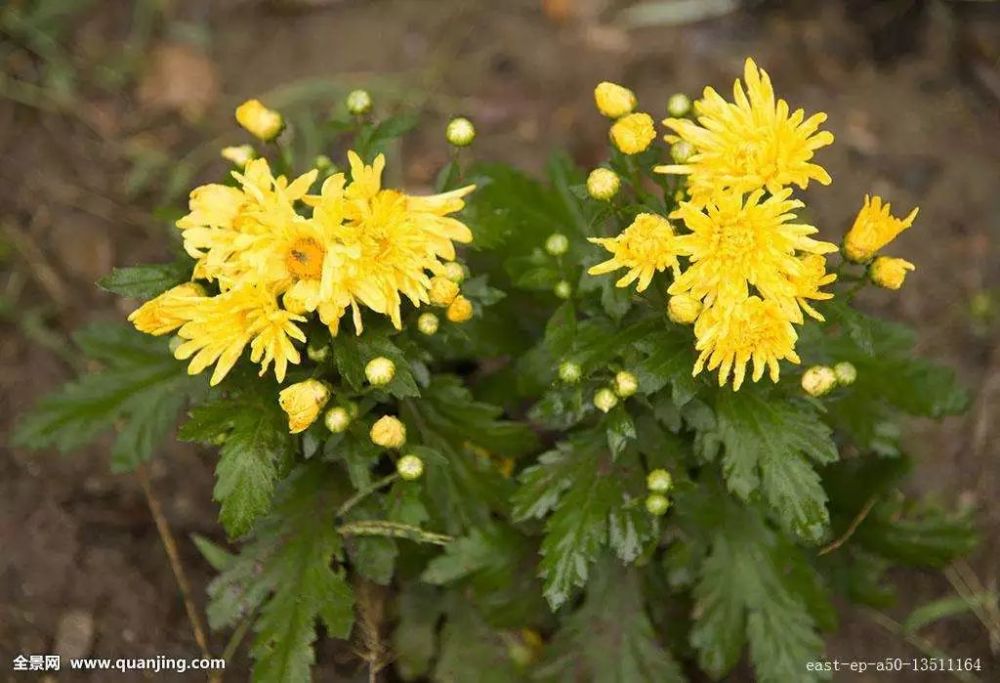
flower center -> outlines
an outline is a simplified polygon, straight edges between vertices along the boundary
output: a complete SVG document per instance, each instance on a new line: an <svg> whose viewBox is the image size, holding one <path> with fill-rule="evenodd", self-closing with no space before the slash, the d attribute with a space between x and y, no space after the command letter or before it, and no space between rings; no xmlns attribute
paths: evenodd
<svg viewBox="0 0 1000 683"><path fill-rule="evenodd" d="M316 240L309 238L301 238L293 242L286 256L286 267L293 276L299 279L320 279L325 252L321 245Z"/></svg>

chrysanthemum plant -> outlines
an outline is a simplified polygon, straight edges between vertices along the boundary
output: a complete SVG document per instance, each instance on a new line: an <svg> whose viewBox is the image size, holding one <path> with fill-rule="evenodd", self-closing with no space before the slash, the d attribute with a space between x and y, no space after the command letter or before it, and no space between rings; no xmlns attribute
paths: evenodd
<svg viewBox="0 0 1000 683"><path fill-rule="evenodd" d="M297 177L279 114L254 101L240 107L238 121L268 144L226 151L239 168L221 183L197 188L178 226L184 251L174 263L115 270L101 285L126 297L148 300L129 317L135 328L101 323L79 334L80 349L102 367L43 401L18 431L21 444L72 449L114 426L113 468L128 471L153 456L180 418L179 438L219 447L214 496L231 550L199 538L199 546L221 575L209 586L209 623L219 631L253 624L250 648L257 681L307 681L318 636L353 640L360 665L415 681L676 681L701 670L719 679L747 656L757 680L782 682L823 677L806 665L823 657L823 632L836 628L833 595L879 607L893 600L885 572L894 565L941 567L971 548L974 536L966 517L913 500L898 489L912 462L902 449L901 417L958 414L967 401L951 372L914 356L911 332L853 309L852 298L866 283L897 290L913 264L879 253L916 215L895 219L879 197L868 198L838 247L841 226L812 227L799 190L832 180L816 158L833 140L820 113L809 117L775 96L768 76L750 60L730 102L710 88L693 105L683 96L670 97L663 141L629 89L605 82L594 91L599 111L612 119L608 164L585 174L563 156L553 156L544 181L499 164L472 164L460 151L476 134L465 118L447 129L456 151L429 197L386 188L381 180L386 142L406 129L399 119L375 120L367 93L351 93L347 115L332 124L331 157L354 135L343 173L326 163Z"/></svg>

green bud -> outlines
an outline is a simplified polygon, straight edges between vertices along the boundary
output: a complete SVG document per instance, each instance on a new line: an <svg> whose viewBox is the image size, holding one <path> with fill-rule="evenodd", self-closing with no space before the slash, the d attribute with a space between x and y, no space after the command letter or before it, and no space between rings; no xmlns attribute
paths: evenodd
<svg viewBox="0 0 1000 683"><path fill-rule="evenodd" d="M845 386L853 384L857 377L857 371L855 366L849 362L844 361L836 364L833 368L838 384Z"/></svg>
<svg viewBox="0 0 1000 683"><path fill-rule="evenodd" d="M691 109L691 101L689 97L682 93L676 93L668 98L667 109L670 116L677 118L687 115Z"/></svg>
<svg viewBox="0 0 1000 683"><path fill-rule="evenodd" d="M582 369L577 363L570 361L565 361L560 364L558 371L559 379L566 383L571 384L578 382L582 375Z"/></svg>
<svg viewBox="0 0 1000 683"><path fill-rule="evenodd" d="M672 477L668 471L664 469L653 469L647 476L647 487L651 492L660 493L664 493L670 490L672 486Z"/></svg>
<svg viewBox="0 0 1000 683"><path fill-rule="evenodd" d="M346 105L348 110L352 115L361 116L368 113L372 108L372 99L369 93L365 90L361 89L357 89L349 93L346 99Z"/></svg>
<svg viewBox="0 0 1000 683"><path fill-rule="evenodd" d="M564 254L568 251L569 245L569 241L566 236L560 233L552 233L547 239L545 243L545 248L546 252L553 256L559 256Z"/></svg>
<svg viewBox="0 0 1000 683"><path fill-rule="evenodd" d="M607 388L602 388L595 393L593 400L593 404L600 410L605 413L606 413L613 409L618 403L618 398L612 390Z"/></svg>
<svg viewBox="0 0 1000 683"><path fill-rule="evenodd" d="M392 360L381 356L373 359L366 364L365 371L366 377L370 384L377 386L383 386L391 382L394 377L396 368Z"/></svg>
<svg viewBox="0 0 1000 683"><path fill-rule="evenodd" d="M622 398L626 398L635 394L638 388L638 381L634 374L626 371L621 371L616 374L614 382L614 390L617 395Z"/></svg>
<svg viewBox="0 0 1000 683"><path fill-rule="evenodd" d="M397 471L402 479L409 481L416 480L422 476L424 469L423 461L417 456L412 454L408 454L400 458L396 465Z"/></svg>
<svg viewBox="0 0 1000 683"><path fill-rule="evenodd" d="M342 433L347 429L351 421L351 417L349 413L345 408L337 406L327 411L324 418L324 422L327 429L333 433Z"/></svg>
<svg viewBox="0 0 1000 683"><path fill-rule="evenodd" d="M446 138L449 143L456 147L466 147L472 143L476 134L475 127L469 119L462 117L452 118L446 129Z"/></svg>
<svg viewBox="0 0 1000 683"><path fill-rule="evenodd" d="M671 157L676 164L684 164L694 155L695 151L694 147L688 142L685 140L680 140L672 145L670 151Z"/></svg>
<svg viewBox="0 0 1000 683"><path fill-rule="evenodd" d="M645 507L650 514L656 516L661 516L666 513L670 506L670 502L667 497L659 493L653 493L646 498Z"/></svg>
<svg viewBox="0 0 1000 683"><path fill-rule="evenodd" d="M427 312L420 315L417 322L418 329L422 334L430 336L435 334L439 328L439 317L433 313Z"/></svg>
<svg viewBox="0 0 1000 683"><path fill-rule="evenodd" d="M569 299L572 295L572 288L569 282L562 280L557 283L554 288L553 291L556 296L561 299Z"/></svg>

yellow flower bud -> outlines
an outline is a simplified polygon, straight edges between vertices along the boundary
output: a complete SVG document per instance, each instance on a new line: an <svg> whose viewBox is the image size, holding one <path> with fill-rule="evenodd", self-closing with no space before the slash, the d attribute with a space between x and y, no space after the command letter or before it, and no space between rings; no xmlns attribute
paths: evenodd
<svg viewBox="0 0 1000 683"><path fill-rule="evenodd" d="M645 113L634 113L620 119L611 127L610 136L613 143L618 150L627 155L639 154L647 149L656 137L656 133L652 117Z"/></svg>
<svg viewBox="0 0 1000 683"><path fill-rule="evenodd" d="M685 140L680 140L672 144L670 151L671 157L676 164L686 164L695 153L695 148L691 143Z"/></svg>
<svg viewBox="0 0 1000 683"><path fill-rule="evenodd" d="M172 332L188 321L187 311L201 298L206 296L206 291L200 284L189 282L174 287L148 301L130 314L128 319L138 331L157 336L164 335Z"/></svg>
<svg viewBox="0 0 1000 683"><path fill-rule="evenodd" d="M843 247L844 254L848 260L857 263L866 263L874 257L877 252L893 240L902 232L910 228L918 213L918 209L914 208L904 219L896 218L891 213L891 204L883 202L882 197L866 195L862 207L859 211L851 228L845 236Z"/></svg>
<svg viewBox="0 0 1000 683"><path fill-rule="evenodd" d="M444 276L433 276L430 282L429 297L432 305L441 307L445 307L451 304L454 299L458 296L459 290L458 284Z"/></svg>
<svg viewBox="0 0 1000 683"><path fill-rule="evenodd" d="M327 411L325 415L324 422L328 430L334 433L342 433L347 429L351 421L351 417L349 413L345 408L337 406Z"/></svg>
<svg viewBox="0 0 1000 683"><path fill-rule="evenodd" d="M802 378L801 385L804 391L811 396L816 397L824 395L833 389L837 384L837 377L833 369L826 366L812 366L805 371Z"/></svg>
<svg viewBox="0 0 1000 683"><path fill-rule="evenodd" d="M473 308L471 302L462 295L456 297L448 307L446 311L446 316L449 321L456 323L462 323L471 319L473 315Z"/></svg>
<svg viewBox="0 0 1000 683"><path fill-rule="evenodd" d="M546 252L553 256L559 256L564 254L568 251L569 245L569 241L566 236L560 233L552 233L547 239L545 243L545 248Z"/></svg>
<svg viewBox="0 0 1000 683"><path fill-rule="evenodd" d="M385 357L380 356L372 359L365 365L365 375L369 383L375 386L383 386L391 382L395 375L396 367L393 361Z"/></svg>
<svg viewBox="0 0 1000 683"><path fill-rule="evenodd" d="M243 169L249 161L255 158L255 149L250 145L246 144L237 146L227 146L221 150L221 156L239 169Z"/></svg>
<svg viewBox="0 0 1000 683"><path fill-rule="evenodd" d="M618 175L612 170L605 168L595 168L588 176L586 185L588 193L592 198L601 201L609 201L617 194L620 188L620 180Z"/></svg>
<svg viewBox="0 0 1000 683"><path fill-rule="evenodd" d="M612 409L618 404L618 398L611 389L606 388L602 388L595 393L593 400L593 404L600 410L605 413L609 412Z"/></svg>
<svg viewBox="0 0 1000 683"><path fill-rule="evenodd" d="M356 116L361 116L368 113L372 107L372 99L368 91L361 89L357 89L350 92L347 96L345 101L349 113Z"/></svg>
<svg viewBox="0 0 1000 683"><path fill-rule="evenodd" d="M564 382L570 384L578 382L580 380L582 373L582 369L577 363L570 361L565 361L559 365L558 372L559 378Z"/></svg>
<svg viewBox="0 0 1000 683"><path fill-rule="evenodd" d="M439 318L433 313L428 312L420 315L417 322L418 329L422 334L430 336L436 333L439 328Z"/></svg>
<svg viewBox="0 0 1000 683"><path fill-rule="evenodd" d="M617 84L605 81L597 85L594 91L594 96L596 105L601 114L612 119L617 119L630 113L635 108L637 101L635 94L629 89Z"/></svg>
<svg viewBox="0 0 1000 683"><path fill-rule="evenodd" d="M320 412L330 398L330 389L322 382L315 379L310 379L292 385L282 390L279 394L279 405L288 416L290 433L294 434L304 431L316 420Z"/></svg>
<svg viewBox="0 0 1000 683"><path fill-rule="evenodd" d="M307 345L306 349L307 357L314 362L321 363L329 356L329 346L324 343L312 343L312 342Z"/></svg>
<svg viewBox="0 0 1000 683"><path fill-rule="evenodd" d="M401 478L408 481L412 481L420 478L424 470L424 465L422 460L417 455L409 454L400 458L396 465L397 471Z"/></svg>
<svg viewBox="0 0 1000 683"><path fill-rule="evenodd" d="M446 131L446 138L449 143L457 147L464 147L470 145L473 141L476 134L475 127L469 119L462 117L458 117L451 120L447 126Z"/></svg>
<svg viewBox="0 0 1000 683"><path fill-rule="evenodd" d="M375 422L370 431L370 437L373 443L384 448L396 449L402 447L406 441L406 429L404 424L397 418L393 416L385 415Z"/></svg>
<svg viewBox="0 0 1000 683"><path fill-rule="evenodd" d="M569 299L572 295L572 287L568 281L563 280L560 281L554 286L553 291L556 296L561 299Z"/></svg>
<svg viewBox="0 0 1000 683"><path fill-rule="evenodd" d="M614 390L617 395L622 398L626 398L635 394L638 388L638 381L634 374L626 371L621 371L616 374L614 381Z"/></svg>
<svg viewBox="0 0 1000 683"><path fill-rule="evenodd" d="M875 259L869 268L869 276L872 282L881 287L892 290L899 290L904 282L907 272L915 270L915 265L904 259L880 256Z"/></svg>
<svg viewBox="0 0 1000 683"><path fill-rule="evenodd" d="M235 116L238 123L245 129L256 137L264 141L270 141L277 137L285 125L281 114L266 107L257 99L252 99L246 101L236 109Z"/></svg>
<svg viewBox="0 0 1000 683"><path fill-rule="evenodd" d="M668 316L671 321L680 324L691 324L695 322L701 313L703 306L700 300L688 295L681 294L670 297L668 304Z"/></svg>
<svg viewBox="0 0 1000 683"><path fill-rule="evenodd" d="M666 513L670 506L670 502L667 497L659 493L653 493L646 498L645 507L650 514L656 516L661 516Z"/></svg>
<svg viewBox="0 0 1000 683"><path fill-rule="evenodd" d="M672 486L672 477L668 471L662 468L660 469L655 469L648 473L647 478L647 487L651 492L664 493L670 490Z"/></svg>
<svg viewBox="0 0 1000 683"><path fill-rule="evenodd" d="M836 364L833 369L838 383L843 386L847 386L853 384L857 377L857 369L852 363L845 361Z"/></svg>
<svg viewBox="0 0 1000 683"><path fill-rule="evenodd" d="M689 97L682 93L675 93L668 99L667 110L670 116L677 118L687 115L691 109L691 101Z"/></svg>
<svg viewBox="0 0 1000 683"><path fill-rule="evenodd" d="M459 285L465 278L465 269L460 263L452 261L444 264L443 276Z"/></svg>

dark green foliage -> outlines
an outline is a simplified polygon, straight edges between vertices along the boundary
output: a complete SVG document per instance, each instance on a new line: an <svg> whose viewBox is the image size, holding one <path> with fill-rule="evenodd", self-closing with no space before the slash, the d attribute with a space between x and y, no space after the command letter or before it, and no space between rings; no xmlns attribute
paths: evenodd
<svg viewBox="0 0 1000 683"><path fill-rule="evenodd" d="M121 296L139 299L150 299L173 287L190 280L192 265L190 261L177 261L170 263L145 265L114 269L111 274L101 279L98 283L101 288Z"/></svg>

